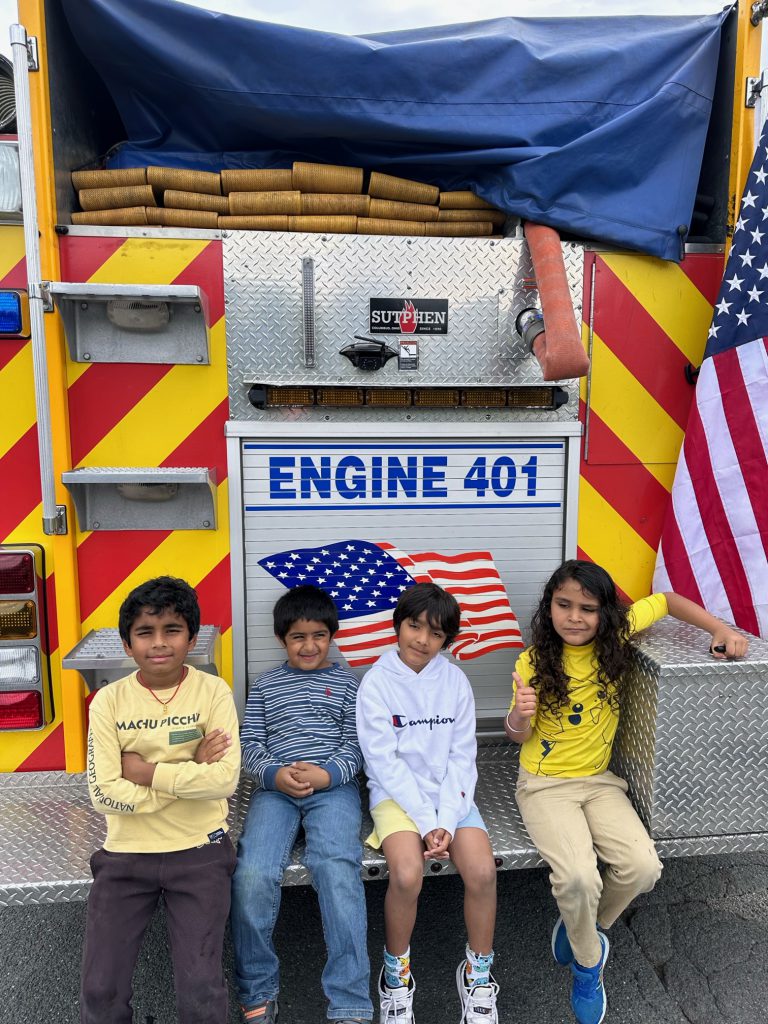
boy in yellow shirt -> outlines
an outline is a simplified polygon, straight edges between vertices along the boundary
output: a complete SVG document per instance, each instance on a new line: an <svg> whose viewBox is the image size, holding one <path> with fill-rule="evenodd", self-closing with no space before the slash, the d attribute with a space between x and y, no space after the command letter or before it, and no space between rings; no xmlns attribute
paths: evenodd
<svg viewBox="0 0 768 1024"><path fill-rule="evenodd" d="M90 857L94 881L89 899L81 983L81 1024L132 1024L132 976L141 942L162 893L164 899L174 970L179 1024L218 1024L227 1019L227 992L222 965L223 936L230 905L230 880L237 859L227 833L227 799L237 787L240 765L237 715L228 683L183 663L196 641L201 621L196 593L185 581L160 576L131 591L119 611L119 628L125 651L135 659L139 670L97 692L90 706L87 773L90 796L95 809L108 817L105 846Z"/></svg>

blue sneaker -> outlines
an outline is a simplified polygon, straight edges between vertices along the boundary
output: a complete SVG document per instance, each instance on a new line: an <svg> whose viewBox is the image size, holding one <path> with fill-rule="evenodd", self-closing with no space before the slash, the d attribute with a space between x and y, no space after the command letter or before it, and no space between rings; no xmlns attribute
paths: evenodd
<svg viewBox="0 0 768 1024"><path fill-rule="evenodd" d="M551 942L551 946L554 959L560 966L568 966L574 961L574 956L564 923L561 915L557 920L553 929Z"/></svg>
<svg viewBox="0 0 768 1024"><path fill-rule="evenodd" d="M610 946L607 936L598 932L602 949L601 961L595 966L588 968L583 967L573 960L570 966L573 976L571 999L571 1005L578 1024L601 1024L606 1013L607 1001L603 983L603 972L609 953Z"/></svg>

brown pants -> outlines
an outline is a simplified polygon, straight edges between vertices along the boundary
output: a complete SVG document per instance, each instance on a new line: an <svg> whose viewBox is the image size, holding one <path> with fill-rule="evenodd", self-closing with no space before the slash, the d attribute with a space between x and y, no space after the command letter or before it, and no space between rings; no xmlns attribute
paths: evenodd
<svg viewBox="0 0 768 1024"><path fill-rule="evenodd" d="M88 902L80 997L81 1024L132 1024L132 977L141 942L162 894L164 899L174 973L179 1024L220 1024L228 1019L228 994L222 966L223 937L230 906L230 882L236 861L235 852L227 835L217 843L170 853L111 853L101 848L90 857L94 883Z"/></svg>
<svg viewBox="0 0 768 1024"><path fill-rule="evenodd" d="M595 925L608 929L639 893L651 891L663 870L652 841L626 795L627 783L609 771L597 775L570 779L533 775L520 766L516 799L529 836L551 868L550 881L577 963L585 967L595 966L600 961L601 949ZM597 857L606 865L602 878L597 866Z"/></svg>

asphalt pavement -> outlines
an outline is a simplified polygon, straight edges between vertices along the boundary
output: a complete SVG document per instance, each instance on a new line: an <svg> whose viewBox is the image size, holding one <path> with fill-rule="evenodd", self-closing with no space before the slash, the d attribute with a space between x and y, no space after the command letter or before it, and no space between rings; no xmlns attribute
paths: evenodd
<svg viewBox="0 0 768 1024"><path fill-rule="evenodd" d="M611 930L611 955L605 974L608 1008L605 1024L764 1024L768 1019L768 854L670 859L654 892L640 898ZM0 912L0 1024L77 1024L78 971L85 914L84 903L7 909ZM556 913L543 869L500 873L495 975L500 987L500 1024L573 1024L568 1002L568 971L552 962L548 941ZM417 1024L460 1024L460 1011L454 983L455 967L463 955L464 940L460 881L455 875L426 879L411 950L416 987L415 1006ZM320 985L324 953L321 924L314 894L308 887L286 887L275 940L282 966L280 1024L321 1024L326 1008ZM173 984L161 912L147 935L135 976L134 1024L175 1024ZM370 947L373 976L381 963L384 882L366 882ZM234 1002L228 1023L239 1021ZM231 976L231 950L228 946L226 968Z"/></svg>

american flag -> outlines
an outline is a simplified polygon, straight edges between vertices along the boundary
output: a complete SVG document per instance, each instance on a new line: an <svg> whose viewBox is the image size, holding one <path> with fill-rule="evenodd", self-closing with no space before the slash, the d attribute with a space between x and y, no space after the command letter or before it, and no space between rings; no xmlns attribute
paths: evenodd
<svg viewBox="0 0 768 1024"><path fill-rule="evenodd" d="M703 605L708 611L757 635L768 636L768 337L768 132L765 125L747 181L708 339L662 535L653 589L676 591Z"/></svg>
<svg viewBox="0 0 768 1024"><path fill-rule="evenodd" d="M395 643L392 614L400 594L416 582L434 582L453 594L461 606L461 632L449 649L460 660L475 658L496 650L523 647L519 626L490 552L475 551L454 555L426 552L410 555L387 543L352 539L323 546L282 551L259 560L260 565L287 588L311 582L329 593L337 605L340 627L334 641L351 667L370 664Z"/></svg>

